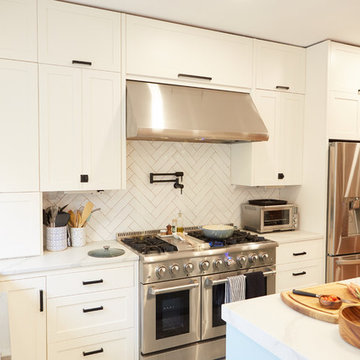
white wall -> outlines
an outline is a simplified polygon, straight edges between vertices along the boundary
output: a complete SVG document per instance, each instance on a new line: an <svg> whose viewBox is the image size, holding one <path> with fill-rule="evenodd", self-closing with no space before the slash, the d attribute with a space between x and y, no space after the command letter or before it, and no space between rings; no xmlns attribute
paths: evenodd
<svg viewBox="0 0 360 360"><path fill-rule="evenodd" d="M96 207L101 207L101 212L94 213L87 227L88 241L105 240L114 239L117 232L139 231L165 228L177 214L179 208L183 212L184 226L195 226L210 223L227 223L232 222L236 225L240 225L240 204L254 198L279 198L279 189L259 187L254 188L234 186L230 184L230 145L222 144L205 144L162 142L128 141L127 146L127 191L109 191L99 194L84 193L80 194L48 193L44 194L44 207L52 203L62 206L69 203L68 209L75 209L84 204L88 200L92 201ZM174 172L183 170L184 174L183 183L185 187L182 195L175 189L171 183L155 184L149 184L149 172Z"/></svg>

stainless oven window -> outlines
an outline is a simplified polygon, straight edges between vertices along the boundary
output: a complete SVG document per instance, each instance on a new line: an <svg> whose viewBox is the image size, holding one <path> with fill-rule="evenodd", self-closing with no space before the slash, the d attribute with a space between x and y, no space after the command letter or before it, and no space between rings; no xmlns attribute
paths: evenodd
<svg viewBox="0 0 360 360"><path fill-rule="evenodd" d="M218 284L220 285L216 285L212 286L212 327L216 327L221 326L226 324L226 323L221 317L221 307L224 303L225 299L225 284Z"/></svg>
<svg viewBox="0 0 360 360"><path fill-rule="evenodd" d="M290 224L290 209L284 209L282 210L265 210L264 213L264 226L286 225Z"/></svg>
<svg viewBox="0 0 360 360"><path fill-rule="evenodd" d="M168 293L156 295L156 339L162 339L168 337L189 333L189 320L190 316L189 309L190 291L188 290Z"/></svg>

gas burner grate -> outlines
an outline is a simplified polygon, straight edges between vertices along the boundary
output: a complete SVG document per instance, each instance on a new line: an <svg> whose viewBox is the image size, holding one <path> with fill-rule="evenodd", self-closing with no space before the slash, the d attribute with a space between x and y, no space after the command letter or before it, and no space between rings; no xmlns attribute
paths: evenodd
<svg viewBox="0 0 360 360"><path fill-rule="evenodd" d="M265 238L261 236L251 234L247 232L243 231L235 230L232 236L226 239L211 239L204 236L202 232L198 231L188 232L188 235L209 243L210 247L222 247L239 244L249 243L256 242L265 241Z"/></svg>
<svg viewBox="0 0 360 360"><path fill-rule="evenodd" d="M137 251L142 254L158 253L169 252L173 252L178 251L177 247L165 241L154 236L138 236L140 237L126 238L121 240L133 249Z"/></svg>

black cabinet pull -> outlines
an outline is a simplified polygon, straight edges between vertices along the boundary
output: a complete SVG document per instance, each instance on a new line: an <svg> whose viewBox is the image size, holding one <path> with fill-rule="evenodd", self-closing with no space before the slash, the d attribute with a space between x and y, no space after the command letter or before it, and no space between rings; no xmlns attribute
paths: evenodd
<svg viewBox="0 0 360 360"><path fill-rule="evenodd" d="M80 182L83 183L87 183L89 180L89 176L86 174L81 174L80 177Z"/></svg>
<svg viewBox="0 0 360 360"><path fill-rule="evenodd" d="M276 86L276 89L288 90L291 89L287 86Z"/></svg>
<svg viewBox="0 0 360 360"><path fill-rule="evenodd" d="M198 79L211 81L212 79L212 77L203 76L188 74L179 73L178 76L179 77L184 77Z"/></svg>
<svg viewBox="0 0 360 360"><path fill-rule="evenodd" d="M92 64L92 62L84 61L76 60L72 60L72 64L76 64L85 65L91 66Z"/></svg>
<svg viewBox="0 0 360 360"><path fill-rule="evenodd" d="M284 179L285 175L282 173L278 173L278 179Z"/></svg>
<svg viewBox="0 0 360 360"><path fill-rule="evenodd" d="M100 348L100 349L92 351L87 352L83 352L83 356L87 356L96 354L104 352L103 348Z"/></svg>
<svg viewBox="0 0 360 360"><path fill-rule="evenodd" d="M44 301L43 294L43 290L39 290L40 302L40 312L43 312L44 310Z"/></svg>
<svg viewBox="0 0 360 360"><path fill-rule="evenodd" d="M304 251L303 252L295 253L293 253L293 256L298 256L305 255L308 253Z"/></svg>
<svg viewBox="0 0 360 360"><path fill-rule="evenodd" d="M293 276L299 276L304 275L307 273L304 271L297 273L292 273Z"/></svg>
<svg viewBox="0 0 360 360"><path fill-rule="evenodd" d="M83 313L93 312L95 311L99 311L104 309L103 306L101 306L99 307L91 308L83 309Z"/></svg>
<svg viewBox="0 0 360 360"><path fill-rule="evenodd" d="M90 285L94 284L103 283L103 279L98 279L100 280L85 281L82 282L83 285Z"/></svg>

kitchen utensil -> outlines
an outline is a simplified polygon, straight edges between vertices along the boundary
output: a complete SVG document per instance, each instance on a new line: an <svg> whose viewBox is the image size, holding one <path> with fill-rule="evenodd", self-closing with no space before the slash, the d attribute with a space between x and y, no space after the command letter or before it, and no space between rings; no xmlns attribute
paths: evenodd
<svg viewBox="0 0 360 360"><path fill-rule="evenodd" d="M71 210L69 210L70 219L69 223L71 227L75 227L76 225L76 217L75 213Z"/></svg>
<svg viewBox="0 0 360 360"><path fill-rule="evenodd" d="M81 216L81 220L79 224L79 227L83 227L86 221L91 214L91 212L93 209L94 205L91 201L87 202L85 206Z"/></svg>
<svg viewBox="0 0 360 360"><path fill-rule="evenodd" d="M81 219L81 215L80 210L77 210L76 215L76 222L75 227L79 227L80 225Z"/></svg>
<svg viewBox="0 0 360 360"><path fill-rule="evenodd" d="M55 223L55 227L59 227L66 226L70 219L70 214L65 212L59 212L56 217Z"/></svg>
<svg viewBox="0 0 360 360"><path fill-rule="evenodd" d="M46 209L46 211L48 214L48 222L50 227L55 227L55 223L57 214L59 209L58 208L57 206L53 205Z"/></svg>
<svg viewBox="0 0 360 360"><path fill-rule="evenodd" d="M341 302L348 303L352 304L357 302L351 300L343 299L335 295L333 295L339 299L336 301L327 301L323 298L329 296L330 295L318 294L294 289L291 291L295 294L305 296L315 297L319 299L320 304L326 307L337 309L341 306Z"/></svg>
<svg viewBox="0 0 360 360"><path fill-rule="evenodd" d="M204 235L208 238L215 239L224 239L228 238L233 235L234 229L235 231L234 226L224 225L206 225L201 227L201 231L202 230Z"/></svg>
<svg viewBox="0 0 360 360"><path fill-rule="evenodd" d="M349 306L345 307L340 311L339 316L339 332L341 336L345 341L358 348L360 348L360 305Z"/></svg>

